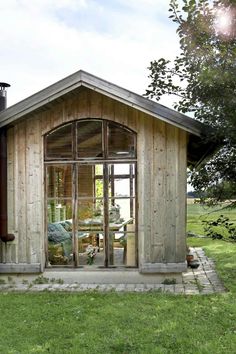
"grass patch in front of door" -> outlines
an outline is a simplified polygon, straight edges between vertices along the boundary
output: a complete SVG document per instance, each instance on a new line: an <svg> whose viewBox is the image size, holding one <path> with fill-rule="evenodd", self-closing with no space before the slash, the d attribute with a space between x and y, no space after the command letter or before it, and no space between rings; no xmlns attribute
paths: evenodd
<svg viewBox="0 0 236 354"><path fill-rule="evenodd" d="M230 291L224 294L200 295L191 296L179 295L171 295L152 292L148 293L117 293L113 292L101 293L94 291L79 293L14 293L0 292L0 312L1 316L0 327L0 353L89 353L164 353L168 354L187 353L234 353L236 345L236 327L235 323L236 313L236 279L235 275L236 263L236 244L230 244L222 241L206 239L190 239L191 245L204 247L208 255L216 260L219 273L226 286Z"/></svg>

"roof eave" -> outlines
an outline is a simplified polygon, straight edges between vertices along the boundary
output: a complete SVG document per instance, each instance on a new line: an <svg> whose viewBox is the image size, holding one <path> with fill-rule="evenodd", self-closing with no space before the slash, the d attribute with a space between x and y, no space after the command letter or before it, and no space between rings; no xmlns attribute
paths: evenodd
<svg viewBox="0 0 236 354"><path fill-rule="evenodd" d="M202 132L202 124L182 114L164 106L118 86L81 70L65 78L12 106L0 113L0 127L7 125L24 116L74 90L82 86L89 88L123 103L152 116L191 133L197 136L201 136Z"/></svg>

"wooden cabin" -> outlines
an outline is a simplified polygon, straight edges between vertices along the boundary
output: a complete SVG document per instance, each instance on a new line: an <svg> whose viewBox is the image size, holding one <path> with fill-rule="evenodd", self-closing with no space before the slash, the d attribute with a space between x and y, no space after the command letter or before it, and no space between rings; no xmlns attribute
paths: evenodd
<svg viewBox="0 0 236 354"><path fill-rule="evenodd" d="M15 236L8 240L0 235L0 273L40 273L55 269L79 270L80 274L97 270L97 275L117 271L125 272L130 276L140 274L144 278L149 275L180 273L186 270L186 171L188 163L196 163L202 158L205 150L201 143L202 124L184 115L83 71L79 71L24 100L0 112L0 128L6 141L7 149L7 233Z"/></svg>

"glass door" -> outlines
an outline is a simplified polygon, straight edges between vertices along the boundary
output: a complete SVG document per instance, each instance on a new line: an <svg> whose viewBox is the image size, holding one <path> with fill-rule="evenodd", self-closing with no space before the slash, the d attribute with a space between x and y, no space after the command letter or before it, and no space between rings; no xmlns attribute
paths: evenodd
<svg viewBox="0 0 236 354"><path fill-rule="evenodd" d="M105 255L104 211L104 185L103 164L94 164L77 164L77 199L76 222L77 226L76 237L76 260L78 265L83 266L89 265L100 266L104 266Z"/></svg>
<svg viewBox="0 0 236 354"><path fill-rule="evenodd" d="M96 267L137 266L136 199L136 134L127 128L115 122L106 120L89 118L67 123L49 132L45 137L45 165L46 209L45 213L47 222L47 251L46 256L48 265L57 266Z"/></svg>

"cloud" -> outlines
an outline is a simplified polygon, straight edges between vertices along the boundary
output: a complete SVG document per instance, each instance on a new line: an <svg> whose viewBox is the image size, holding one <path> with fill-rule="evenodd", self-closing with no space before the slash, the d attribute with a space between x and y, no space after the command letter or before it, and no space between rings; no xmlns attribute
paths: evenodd
<svg viewBox="0 0 236 354"><path fill-rule="evenodd" d="M13 84L7 97L10 105L24 98L66 76L80 69L85 70L121 86L141 94L145 92L148 82L147 76L148 72L147 67L150 61L161 56L171 58L178 52L178 43L176 39L175 28L168 18L168 2L163 0L158 1L152 0L115 0L111 1L85 0L9 0L5 2L0 2L0 10L1 16L0 31L5 35L0 37L1 57L0 81L5 81Z"/></svg>

